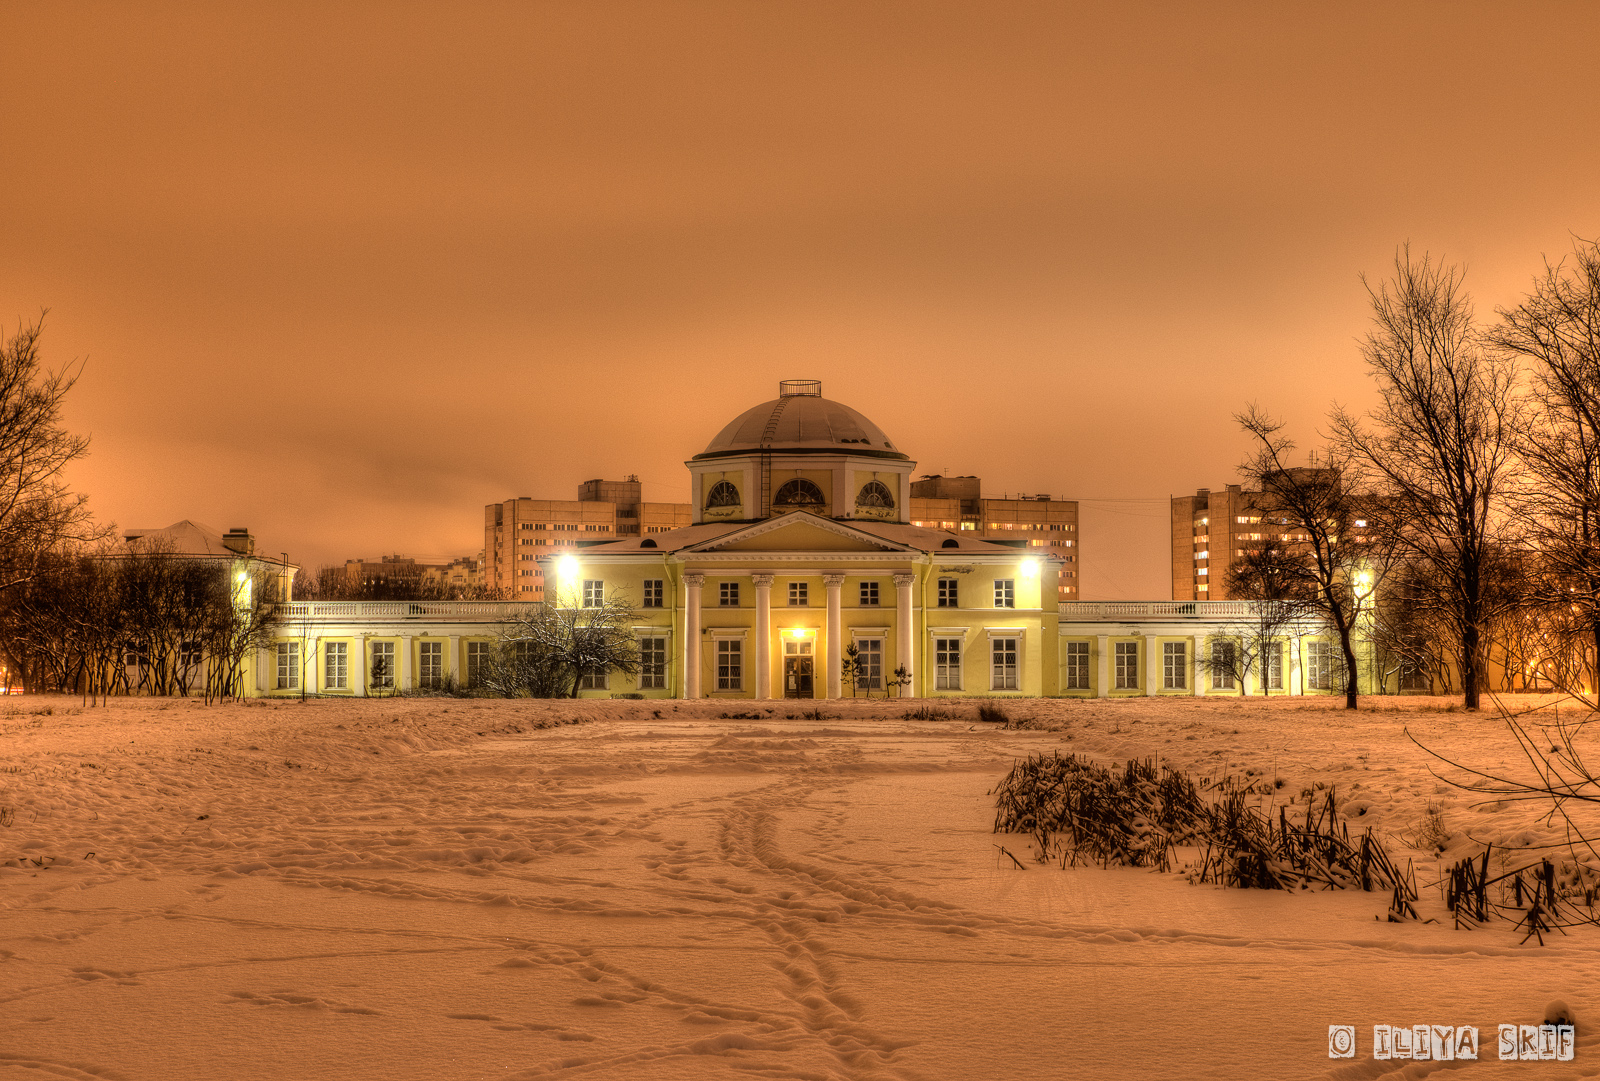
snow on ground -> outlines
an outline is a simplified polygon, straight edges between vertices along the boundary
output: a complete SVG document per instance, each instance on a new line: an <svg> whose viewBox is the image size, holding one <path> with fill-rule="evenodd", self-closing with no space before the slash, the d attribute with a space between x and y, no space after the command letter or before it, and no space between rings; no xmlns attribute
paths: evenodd
<svg viewBox="0 0 1600 1081"><path fill-rule="evenodd" d="M70 699L25 698L0 705L0 861L0 1079L617 1079L1400 1078L1465 1067L1470 1078L1600 1075L1600 1028L1590 1033L1600 929L1523 947L1508 926L1460 932L1445 924L1388 924L1383 894L1229 891L1143 870L1062 869L1033 863L1027 838L993 836L990 790L1017 757L1052 749L1114 760L1152 755L1198 773L1255 771L1280 800L1334 784L1353 830L1372 825L1431 882L1441 862L1407 843L1432 807L1440 812L1452 860L1484 840L1545 842L1560 835L1527 805L1479 803L1438 780L1403 729L1441 752L1487 766L1515 766L1514 748L1493 716L1463 714L1439 699L1372 699L1355 715L1322 698L1007 702L1024 729L977 724L975 702L933 703L953 719L904 720L910 702L824 702L818 719L787 703L520 702L424 699L226 704L137 699L91 710ZM1477 1024L1485 1062L1444 1064L1371 1061L1372 1024ZM1581 1018L1576 1061L1495 1062L1495 1024L1537 1022L1551 999L1565 999ZM1357 1060L1327 1058L1328 1025L1357 1025ZM1438 892L1424 890L1423 916L1442 914Z"/></svg>

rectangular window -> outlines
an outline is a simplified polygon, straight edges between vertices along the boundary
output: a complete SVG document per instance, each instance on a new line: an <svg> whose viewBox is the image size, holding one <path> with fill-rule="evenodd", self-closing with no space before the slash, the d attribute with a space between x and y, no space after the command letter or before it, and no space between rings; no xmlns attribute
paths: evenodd
<svg viewBox="0 0 1600 1081"><path fill-rule="evenodd" d="M991 690L1018 690L1018 650L1019 640L1015 638L991 638L992 670Z"/></svg>
<svg viewBox="0 0 1600 1081"><path fill-rule="evenodd" d="M180 666L187 668L199 665L202 657L202 650L199 642L191 640L181 642L179 650L179 662Z"/></svg>
<svg viewBox="0 0 1600 1081"><path fill-rule="evenodd" d="M582 585L582 608L600 608L604 606L604 582L600 580L583 580Z"/></svg>
<svg viewBox="0 0 1600 1081"><path fill-rule="evenodd" d="M299 642L279 642L276 647L276 689L298 689L300 684Z"/></svg>
<svg viewBox="0 0 1600 1081"><path fill-rule="evenodd" d="M1402 662L1399 673L1399 689L1403 691L1427 691L1431 689L1429 677L1426 668L1411 662Z"/></svg>
<svg viewBox="0 0 1600 1081"><path fill-rule="evenodd" d="M395 664L395 643L383 641L372 642L371 686L378 688L390 688L395 686L396 669Z"/></svg>
<svg viewBox="0 0 1600 1081"><path fill-rule="evenodd" d="M479 641L466 643L466 684L470 688L479 686L487 674L489 661L490 643Z"/></svg>
<svg viewBox="0 0 1600 1081"><path fill-rule="evenodd" d="M1090 690L1089 661L1089 644L1085 642L1067 642L1066 646L1065 663L1066 690Z"/></svg>
<svg viewBox="0 0 1600 1081"><path fill-rule="evenodd" d="M1235 670L1237 659L1236 644L1230 640L1214 640L1212 644L1212 686L1216 689L1236 689Z"/></svg>
<svg viewBox="0 0 1600 1081"><path fill-rule="evenodd" d="M936 690L962 690L961 665L962 640L958 638L936 638L935 644Z"/></svg>
<svg viewBox="0 0 1600 1081"><path fill-rule="evenodd" d="M436 688L441 685L443 674L443 641L421 641L419 645L419 686L426 688Z"/></svg>
<svg viewBox="0 0 1600 1081"><path fill-rule="evenodd" d="M999 608L1015 608L1015 600L1014 579L997 579L994 584L994 607Z"/></svg>
<svg viewBox="0 0 1600 1081"><path fill-rule="evenodd" d="M1328 690L1332 688L1331 668L1332 654L1329 642L1322 640L1314 640L1307 644L1306 682L1309 689Z"/></svg>
<svg viewBox="0 0 1600 1081"><path fill-rule="evenodd" d="M883 681L883 644L881 639L861 639L856 642L859 650L857 659L858 669L857 689L864 691L882 690L884 686Z"/></svg>
<svg viewBox="0 0 1600 1081"><path fill-rule="evenodd" d="M719 639L717 643L717 690L722 691L737 691L742 689L742 644L739 640Z"/></svg>
<svg viewBox="0 0 1600 1081"><path fill-rule="evenodd" d="M1139 644L1135 642L1116 642L1114 651L1115 669L1115 689L1139 689L1139 665L1138 656Z"/></svg>
<svg viewBox="0 0 1600 1081"><path fill-rule="evenodd" d="M940 578L938 582L937 607L959 608L958 593L958 580L951 578Z"/></svg>
<svg viewBox="0 0 1600 1081"><path fill-rule="evenodd" d="M324 651L324 688L332 690L348 690L348 644L344 642L327 642Z"/></svg>
<svg viewBox="0 0 1600 1081"><path fill-rule="evenodd" d="M864 606L877 606L879 602L879 583L875 581L864 581L859 584L859 605Z"/></svg>
<svg viewBox="0 0 1600 1081"><path fill-rule="evenodd" d="M664 606L664 580L656 579L646 579L643 584L643 597L642 606L646 608L660 608Z"/></svg>
<svg viewBox="0 0 1600 1081"><path fill-rule="evenodd" d="M1265 691L1282 691L1284 687L1283 671L1284 645L1283 641L1273 641L1266 644L1262 665Z"/></svg>
<svg viewBox="0 0 1600 1081"><path fill-rule="evenodd" d="M1185 689L1187 685L1186 672L1187 663L1186 644L1182 642L1168 642L1163 644L1164 679L1163 684L1164 689L1171 690Z"/></svg>
<svg viewBox="0 0 1600 1081"><path fill-rule="evenodd" d="M666 637L645 637L639 639L639 650L640 670L639 685L640 689L664 689L666 685Z"/></svg>
<svg viewBox="0 0 1600 1081"><path fill-rule="evenodd" d="M735 607L739 606L739 584L735 582L725 582L720 584L719 589L720 605Z"/></svg>
<svg viewBox="0 0 1600 1081"><path fill-rule="evenodd" d="M604 690L608 688L608 679L607 672L587 672L580 676L578 685L579 689L598 690Z"/></svg>
<svg viewBox="0 0 1600 1081"><path fill-rule="evenodd" d="M808 606L808 584L804 582L789 582L788 587L788 605L793 606Z"/></svg>

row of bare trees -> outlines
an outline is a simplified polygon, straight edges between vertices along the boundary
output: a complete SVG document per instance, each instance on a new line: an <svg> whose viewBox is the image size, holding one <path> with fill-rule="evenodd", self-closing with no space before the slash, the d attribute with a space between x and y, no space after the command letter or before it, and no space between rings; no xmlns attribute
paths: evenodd
<svg viewBox="0 0 1600 1081"><path fill-rule="evenodd" d="M1593 695L1600 678L1600 243L1579 240L1569 257L1546 266L1522 301L1479 321L1458 268L1400 249L1392 278L1367 286L1374 321L1361 350L1378 388L1378 405L1363 417L1337 406L1311 467L1291 465L1295 445L1279 422L1253 406L1236 417L1255 447L1240 471L1260 491L1263 520L1293 541L1262 547L1229 570L1234 596L1283 600L1322 620L1341 647L1348 705L1354 709L1361 680L1355 645L1358 635L1371 638L1376 678L1425 671L1436 684L1457 680L1467 709L1478 708L1492 657L1503 673L1535 671L1555 685Z"/></svg>
<svg viewBox="0 0 1600 1081"><path fill-rule="evenodd" d="M0 637L11 671L29 691L79 692L89 699L121 694L201 695L208 699L239 696L243 659L267 640L277 584L273 575L251 575L237 568L234 561L188 558L157 550L125 551L98 546L88 550L48 553L37 559L31 577L8 590L0 610Z"/></svg>
<svg viewBox="0 0 1600 1081"><path fill-rule="evenodd" d="M435 601L512 599L504 589L478 584L452 584L439 577L428 576L419 564L397 564L393 573L352 575L348 567L324 564L314 571L300 570L294 578L293 594L298 600L317 601Z"/></svg>

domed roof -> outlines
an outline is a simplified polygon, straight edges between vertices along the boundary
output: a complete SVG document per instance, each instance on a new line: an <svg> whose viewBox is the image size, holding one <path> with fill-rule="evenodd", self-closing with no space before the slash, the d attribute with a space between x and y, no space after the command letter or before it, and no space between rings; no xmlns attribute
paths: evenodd
<svg viewBox="0 0 1600 1081"><path fill-rule="evenodd" d="M696 460L763 451L847 453L864 456L909 460L876 424L846 405L823 398L818 381L790 380L780 383L780 397L747 410L720 431Z"/></svg>

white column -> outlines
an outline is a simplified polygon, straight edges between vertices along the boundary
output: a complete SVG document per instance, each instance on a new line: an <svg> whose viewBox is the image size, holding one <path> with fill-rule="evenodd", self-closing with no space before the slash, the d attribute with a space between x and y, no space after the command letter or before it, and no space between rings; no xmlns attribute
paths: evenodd
<svg viewBox="0 0 1600 1081"><path fill-rule="evenodd" d="M896 664L904 666L912 681L898 690L901 695L907 697L918 697L914 658L914 630L912 600L912 590L916 575L909 573L893 575L897 593Z"/></svg>
<svg viewBox="0 0 1600 1081"><path fill-rule="evenodd" d="M408 690L412 688L412 675L413 663L412 658L414 637L410 635L401 635L399 646L399 655L396 659L396 691Z"/></svg>
<svg viewBox="0 0 1600 1081"><path fill-rule="evenodd" d="M1110 683L1110 670L1109 643L1107 635L1096 635L1097 667L1096 697L1109 697Z"/></svg>
<svg viewBox="0 0 1600 1081"><path fill-rule="evenodd" d="M353 681L352 688L354 696L365 698L368 694L369 668L370 662L367 655L368 648L368 639L365 634L355 640L351 647L352 654L349 660L352 671Z"/></svg>
<svg viewBox="0 0 1600 1081"><path fill-rule="evenodd" d="M1157 636L1148 634L1144 636L1147 644L1146 653L1145 696L1157 696L1162 675L1159 652L1160 646Z"/></svg>
<svg viewBox="0 0 1600 1081"><path fill-rule="evenodd" d="M1201 647L1204 640L1202 636L1196 635L1191 637L1191 648L1193 652L1193 695L1202 697L1205 693L1204 685L1205 667L1202 660Z"/></svg>
<svg viewBox="0 0 1600 1081"><path fill-rule="evenodd" d="M841 666L842 662L842 634L841 591L845 576L841 574L823 574L826 591L827 612L826 619L826 662L827 667L826 678L827 698L838 699L842 692Z"/></svg>
<svg viewBox="0 0 1600 1081"><path fill-rule="evenodd" d="M309 648L306 656L302 657L302 676L303 690L308 694L316 693L320 690L318 673L320 669L321 658L322 640L320 636L314 636L310 638Z"/></svg>
<svg viewBox="0 0 1600 1081"><path fill-rule="evenodd" d="M755 652L756 676L756 699L771 699L772 654L770 606L773 574L753 574L752 579L755 586L756 599Z"/></svg>
<svg viewBox="0 0 1600 1081"><path fill-rule="evenodd" d="M275 688L275 659L272 646L264 646L257 651L257 662L255 674L256 689L262 693ZM119 651L117 663L121 662L121 655Z"/></svg>
<svg viewBox="0 0 1600 1081"><path fill-rule="evenodd" d="M685 584L685 612L683 694L684 699L699 699L701 692L701 591L704 581L704 574L686 574L683 579Z"/></svg>
<svg viewBox="0 0 1600 1081"><path fill-rule="evenodd" d="M1304 695L1305 691L1303 680L1303 673L1301 661L1301 639L1297 635L1289 638L1290 668L1287 689L1289 694L1297 694Z"/></svg>
<svg viewBox="0 0 1600 1081"><path fill-rule="evenodd" d="M446 636L446 650L447 654L445 658L443 676L447 678L454 675L460 684L463 680L460 653L461 643L460 634Z"/></svg>

